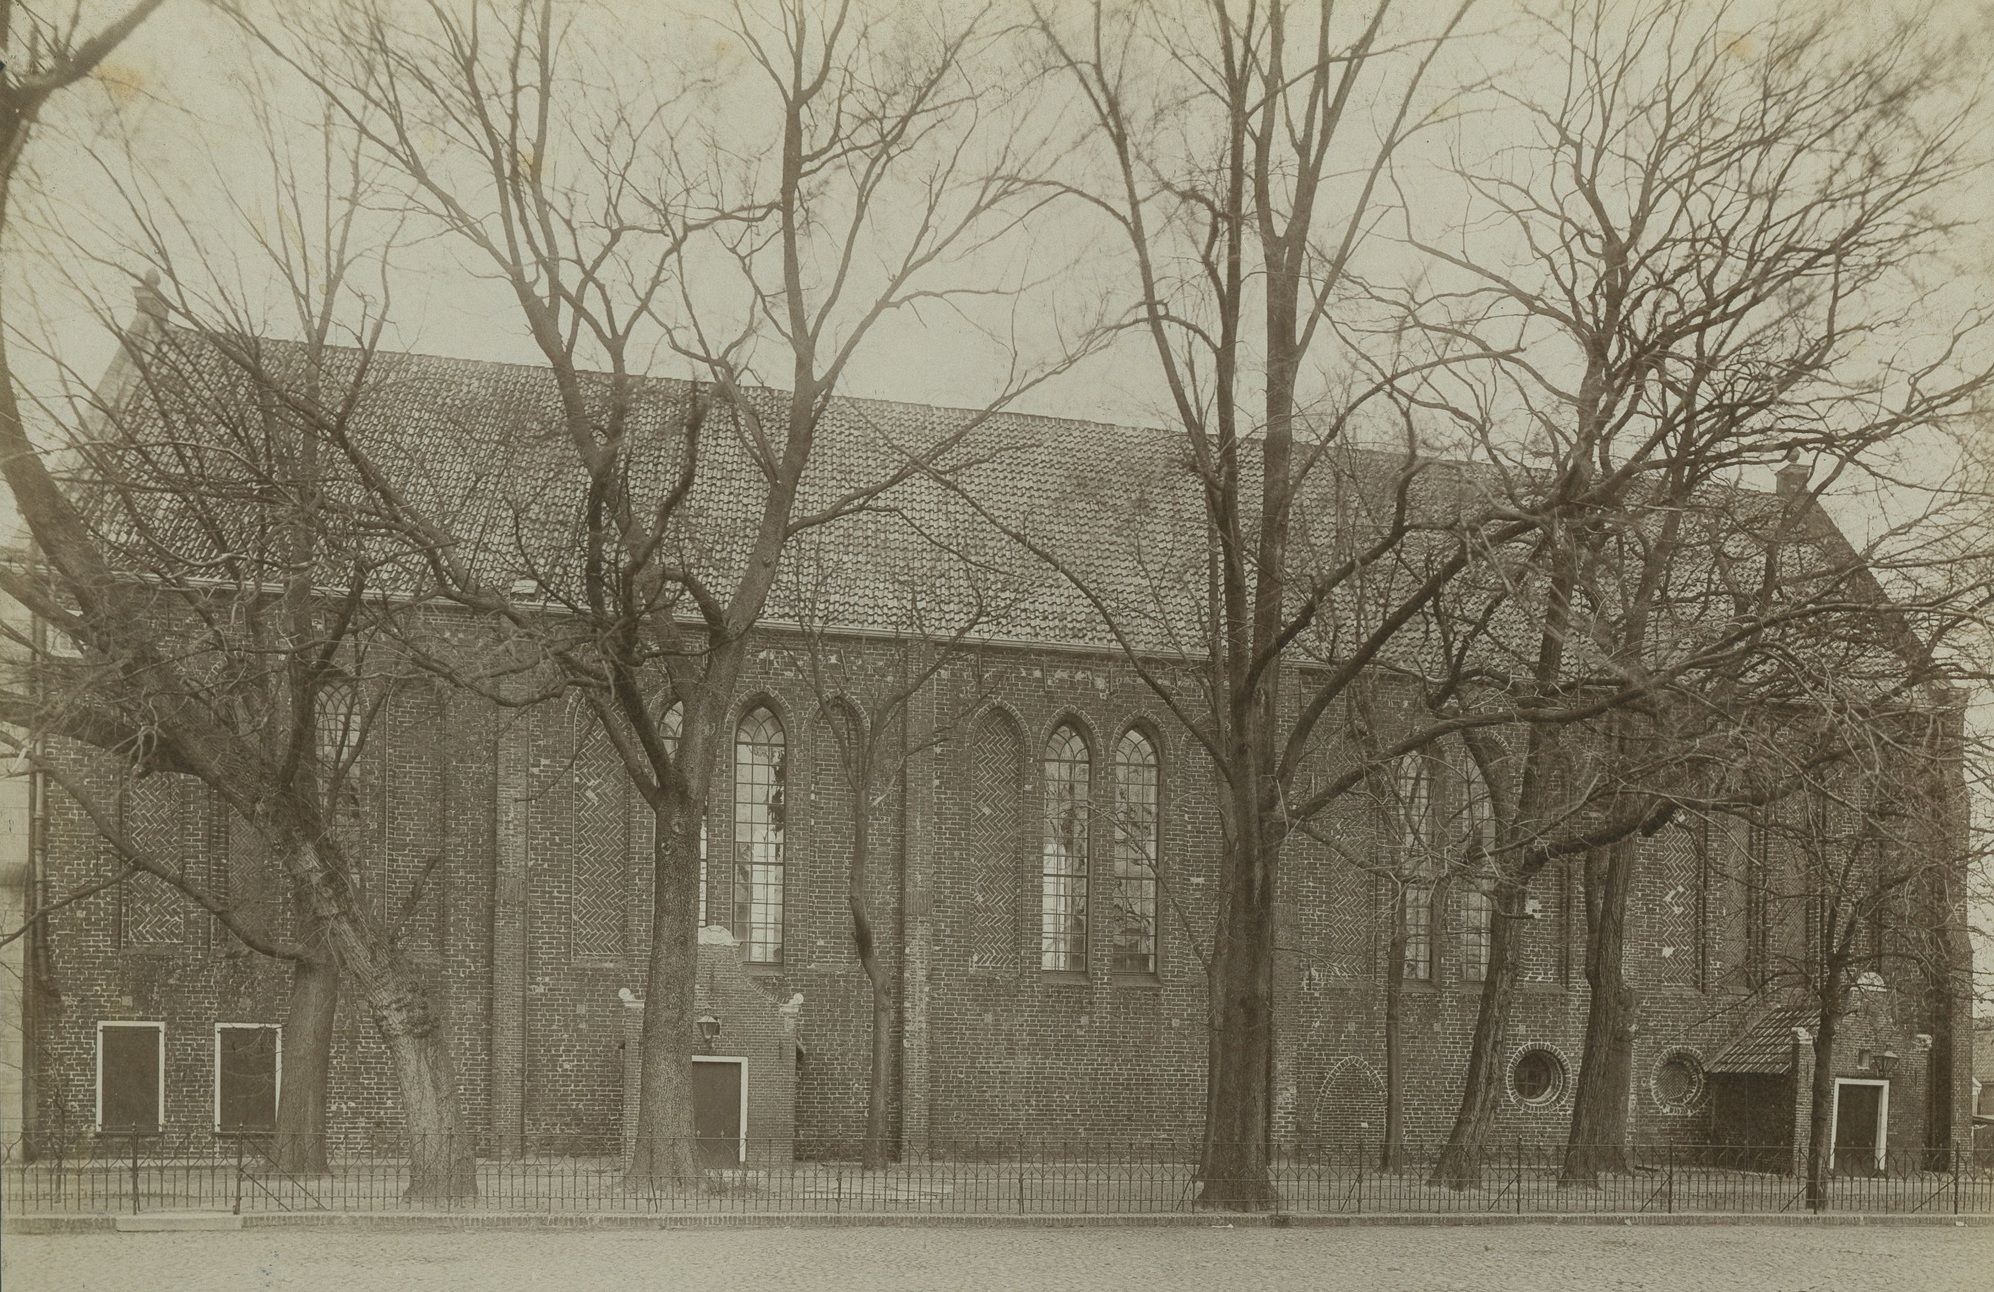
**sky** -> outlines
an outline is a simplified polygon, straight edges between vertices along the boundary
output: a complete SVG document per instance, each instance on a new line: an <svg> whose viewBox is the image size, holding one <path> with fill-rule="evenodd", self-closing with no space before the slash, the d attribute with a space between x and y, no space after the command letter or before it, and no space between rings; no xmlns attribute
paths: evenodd
<svg viewBox="0 0 1994 1292"><path fill-rule="evenodd" d="M28 176L39 199L16 206L16 216L30 223L5 251L13 357L34 390L54 391L57 362L86 384L103 370L115 343L100 313L128 318L130 257L117 246L124 226L119 188L133 158L158 182L154 202L219 247L230 247L229 222L268 192L254 123L245 116L245 80L261 75L288 145L308 153L317 131L314 101L252 54L232 26L201 0L172 0L103 65L95 79L52 106ZM1070 208L974 268L1001 285L1033 280L1031 292L985 299L961 312L935 307L889 320L854 364L842 389L849 394L927 403L975 405L1003 386L1018 352L1027 366L1057 349L1053 337L1085 320L1104 260L1101 226ZM534 363L540 359L504 292L444 243L417 240L403 252L388 346L472 358ZM1123 343L1017 400L1022 411L1109 422L1155 424L1165 419L1153 357L1140 345ZM708 19L720 12L711 1L624 0L610 8L615 55L637 69L694 51L707 67L740 72L740 54ZM1556 73L1532 64L1511 36L1520 6L1501 0L1484 0L1451 53L1450 75L1486 74L1501 88L1543 88ZM1933 292L1940 303L1964 293L1994 301L1994 172L1984 172L1978 183L1948 197L1964 222ZM1927 6L1926 31L1994 66L1994 6L1981 0L1939 0ZM723 88L703 99L715 136L749 157L755 144L727 130L745 119L739 90ZM1852 493L1829 500L1842 524L1856 534L1878 524L1888 499ZM1879 36L1900 5L1873 0L1851 10ZM1738 50L1750 51L1756 5L1735 5ZM1420 188L1430 174L1408 194L1413 204L1446 209L1445 190ZM333 0L292 0L280 13L320 15ZM1058 130L1042 117L1048 100L1023 105L1032 129ZM685 376L686 367L668 354L658 356L656 372ZM1975 715L1982 728L1994 729L1994 708L1983 702ZM85 14L112 12L115 3L85 0Z"/></svg>

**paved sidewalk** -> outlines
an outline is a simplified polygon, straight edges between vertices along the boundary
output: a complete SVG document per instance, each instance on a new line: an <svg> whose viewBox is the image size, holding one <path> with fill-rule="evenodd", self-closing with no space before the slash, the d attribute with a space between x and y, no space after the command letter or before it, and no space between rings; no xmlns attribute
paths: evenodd
<svg viewBox="0 0 1994 1292"><path fill-rule="evenodd" d="M1783 1292L1983 1292L1994 1287L1994 1228L1840 1226L1629 1227L1514 1225L1507 1226L1334 1229L811 1229L490 1232L242 1231L233 1233L9 1235L3 1251L7 1292L83 1289L320 1292L408 1287L428 1292L594 1289L782 1290L1059 1289L1212 1292L1237 1288L1360 1289L1364 1292L1619 1292L1624 1289L1695 1292L1737 1288Z"/></svg>

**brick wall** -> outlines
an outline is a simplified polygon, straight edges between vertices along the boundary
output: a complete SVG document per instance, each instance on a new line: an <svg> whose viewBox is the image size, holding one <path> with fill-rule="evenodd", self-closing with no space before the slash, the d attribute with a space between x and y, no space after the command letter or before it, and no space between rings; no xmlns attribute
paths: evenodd
<svg viewBox="0 0 1994 1292"><path fill-rule="evenodd" d="M873 804L872 910L899 1009L895 1117L913 1154L968 1140L1194 1139L1199 1129L1207 1041L1200 941L1209 929L1220 832L1211 776L1197 748L1125 666L1097 655L988 646L947 662L909 720L938 738L885 781ZM359 776L358 853L376 909L403 922L405 945L435 988L469 1125L486 1142L603 1143L620 1132L625 1056L621 987L642 991L650 883L649 820L609 761L577 744L577 723L564 702L505 712L462 696L415 691L396 699ZM854 805L793 643L775 642L750 661L733 715L766 703L782 722L789 756L783 961L739 971L770 1002L803 997L795 1025L794 1132L801 1152L856 1143L864 1120L871 991L853 953L845 889ZM140 946L124 938L121 894L114 889L56 914L45 942L61 1006L37 1016L38 1115L47 1129L88 1124L98 1020L142 1017L166 1022L169 1125L192 1130L208 1124L215 1021L283 1021L286 975L187 910L177 942ZM1352 1145L1382 1129L1384 906L1377 881L1313 840L1296 839L1283 860L1276 1125L1284 1142ZM1709 1059L1763 1007L1746 992L1737 841L1720 831L1699 853L1667 833L1644 842L1627 959L1641 998L1634 1117L1638 1136L1694 1140L1708 1130L1703 1108L1667 1105L1652 1080L1671 1054ZM1553 866L1531 886L1542 915L1524 930L1524 977L1505 1055L1543 1046L1566 1064L1564 1093L1542 1107L1505 1099L1496 1133L1549 1140L1563 1133L1584 1032L1583 913L1570 872ZM1090 754L1093 933L1084 971L1040 970L1038 905L1045 741L1062 722L1081 732ZM1134 976L1111 971L1104 909L1112 872L1112 748L1139 721L1153 734L1161 758L1158 971ZM1435 978L1407 986L1404 1008L1407 1134L1414 1147L1439 1142L1454 1112L1480 985L1465 978L1461 901L1445 889L1437 899ZM400 1122L384 1052L350 989L340 1006L331 1105L335 1129L360 1133ZM1893 1138L1924 1122L1920 1001L1893 988L1849 1034L1904 1056L1892 1097ZM68 893L109 872L102 844L71 802L48 794L48 892ZM179 784L176 810L191 865L228 870L229 825L205 793ZM733 851L733 760L724 754L713 778L708 823L713 909L723 910ZM910 662L898 643L842 642L838 667L855 694L898 677ZM1378 846L1380 825L1356 799L1324 818L1322 833L1357 849ZM607 885L628 907L620 935L588 911ZM116 776L79 760L100 793L116 795ZM1779 936L1800 936L1785 911Z"/></svg>

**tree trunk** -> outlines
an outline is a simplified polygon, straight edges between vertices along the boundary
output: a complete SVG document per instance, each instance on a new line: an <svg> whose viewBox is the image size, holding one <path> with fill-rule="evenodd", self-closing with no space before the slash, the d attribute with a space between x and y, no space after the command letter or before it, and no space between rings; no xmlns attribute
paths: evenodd
<svg viewBox="0 0 1994 1292"><path fill-rule="evenodd" d="M862 1164L865 1169L879 1169L889 1165L894 1155L894 1141L890 1119L890 1101L896 1053L894 1038L895 1013L890 989L883 980L875 963L865 966L873 985L871 1068L869 1075L866 1128ZM877 952L872 950L865 958L876 962Z"/></svg>
<svg viewBox="0 0 1994 1292"><path fill-rule="evenodd" d="M1805 1201L1810 1211L1819 1212L1826 1208L1826 1183L1832 1171L1833 1145L1831 1135L1831 1121L1835 1091L1834 1049L1842 1010L1841 993L1832 983L1821 995L1813 1045L1813 1070L1811 1082L1805 1189Z"/></svg>
<svg viewBox="0 0 1994 1292"><path fill-rule="evenodd" d="M890 1117L890 1103L895 1063L893 1000L890 981L880 960L868 907L871 789L870 756L862 753L857 759L851 784L853 796L853 848L848 897L856 951L872 993L871 1049L865 1133L861 1165L868 1170L885 1168L893 1157Z"/></svg>
<svg viewBox="0 0 1994 1292"><path fill-rule="evenodd" d="M313 847L279 845L275 841L314 837L314 830L298 828L316 821L309 812L291 815L295 804L279 802L259 827L282 855L299 894L301 928L316 922L331 953L329 958L356 985L386 1046L403 1105L411 1176L404 1201L446 1205L477 1196L474 1146L464 1127L447 1040L422 972L394 946L390 934L366 911L333 842Z"/></svg>
<svg viewBox="0 0 1994 1292"><path fill-rule="evenodd" d="M316 918L301 905L297 923L297 943L318 953L312 959L293 962L290 1007L282 1037L281 1077L274 1142L274 1164L279 1171L294 1175L314 1175L328 1172L326 1133L327 1090L341 974Z"/></svg>
<svg viewBox="0 0 1994 1292"><path fill-rule="evenodd" d="M1638 844L1632 836L1588 855L1585 868L1587 919L1586 974L1590 992L1587 1026L1560 1184L1594 1186L1600 1173L1627 1171L1626 1133L1638 999L1623 973L1627 902Z"/></svg>
<svg viewBox="0 0 1994 1292"><path fill-rule="evenodd" d="M1385 1110L1383 1135L1378 1168L1387 1172L1397 1170L1403 1159L1404 1058L1402 1036L1402 1010L1407 932L1405 925L1404 892L1402 887L1392 912L1393 925L1388 945L1385 979L1384 1041L1385 1049Z"/></svg>
<svg viewBox="0 0 1994 1292"><path fill-rule="evenodd" d="M446 1205L477 1196L474 1147L463 1126L451 1060L440 1018L431 1005L428 987L414 964L392 948L366 936L357 919L334 915L324 920L339 950L339 959L361 992L386 1047L403 1103L410 1173L403 1201Z"/></svg>
<svg viewBox="0 0 1994 1292"><path fill-rule="evenodd" d="M1227 842L1232 855L1226 868L1223 907L1207 996L1213 1017L1208 1054L1207 1116L1199 1175L1199 1205L1239 1211L1271 1209L1278 1204L1269 1172L1270 1093L1273 1037L1274 847L1257 847L1237 838Z"/></svg>
<svg viewBox="0 0 1994 1292"><path fill-rule="evenodd" d="M641 1039L637 1134L626 1182L636 1189L653 1190L695 1182L700 1173L693 1151L690 1043L695 1025L693 1007L698 965L698 805L661 805L654 814L654 886L653 929Z"/></svg>
<svg viewBox="0 0 1994 1292"><path fill-rule="evenodd" d="M1447 1141L1428 1182L1460 1190L1481 1185L1482 1155L1492 1128L1493 1115L1505 1086L1503 1063L1507 1021L1514 994L1518 968L1514 945L1522 914L1526 885L1518 880L1500 879L1492 896L1496 914L1491 927L1490 956L1469 1053L1463 1097Z"/></svg>
<svg viewBox="0 0 1994 1292"><path fill-rule="evenodd" d="M474 1198L477 1192L473 1146L461 1122L451 1061L440 1020L430 1006L427 994L409 966L395 965L381 988L378 1001L370 1001L401 1090L409 1136L410 1181L402 1200L415 1203L444 1204Z"/></svg>

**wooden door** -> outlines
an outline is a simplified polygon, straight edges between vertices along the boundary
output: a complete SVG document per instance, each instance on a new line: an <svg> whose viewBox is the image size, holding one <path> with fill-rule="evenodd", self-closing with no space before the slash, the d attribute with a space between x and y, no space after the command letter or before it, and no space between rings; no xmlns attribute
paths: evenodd
<svg viewBox="0 0 1994 1292"><path fill-rule="evenodd" d="M696 1150L700 1165L711 1167L737 1167L742 1162L742 1087L744 1063L735 1060L715 1061L695 1060L692 1064Z"/></svg>
<svg viewBox="0 0 1994 1292"><path fill-rule="evenodd" d="M1834 1169L1838 1174L1865 1175L1875 1174L1883 1087L1875 1085L1844 1084L1837 1087L1837 1100L1834 1145Z"/></svg>

